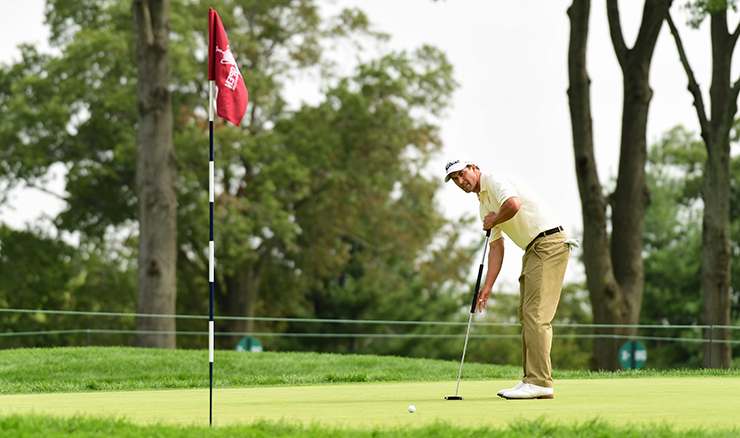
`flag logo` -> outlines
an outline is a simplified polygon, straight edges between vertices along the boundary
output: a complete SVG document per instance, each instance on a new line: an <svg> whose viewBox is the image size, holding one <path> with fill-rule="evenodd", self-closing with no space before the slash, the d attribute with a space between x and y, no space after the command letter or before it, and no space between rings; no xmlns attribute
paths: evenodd
<svg viewBox="0 0 740 438"><path fill-rule="evenodd" d="M225 51L216 46L215 51L222 54L223 56L220 62L222 64L231 66L227 77L223 85L232 90L236 90L238 84L238 80L241 76L241 74L236 63L236 61L228 45Z"/></svg>
<svg viewBox="0 0 740 438"><path fill-rule="evenodd" d="M223 54L223 56L221 60L221 64L226 64L234 66L238 71L238 66L229 46L226 47L226 50L222 50L217 46L216 45L215 51Z"/></svg>

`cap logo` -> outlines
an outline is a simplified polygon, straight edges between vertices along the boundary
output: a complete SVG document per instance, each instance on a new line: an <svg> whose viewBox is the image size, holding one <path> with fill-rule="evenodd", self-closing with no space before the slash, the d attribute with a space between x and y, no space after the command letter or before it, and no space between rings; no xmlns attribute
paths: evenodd
<svg viewBox="0 0 740 438"><path fill-rule="evenodd" d="M459 163L459 160L455 160L455 161L448 162L445 168L446 171L449 171L449 168L458 163Z"/></svg>

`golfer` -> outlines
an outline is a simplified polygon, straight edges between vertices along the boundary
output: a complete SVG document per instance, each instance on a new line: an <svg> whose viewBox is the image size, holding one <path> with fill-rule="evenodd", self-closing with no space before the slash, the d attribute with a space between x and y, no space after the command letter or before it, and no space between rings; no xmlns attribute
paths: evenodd
<svg viewBox="0 0 740 438"><path fill-rule="evenodd" d="M467 193L475 192L480 203L479 211L484 230L490 229L488 267L484 283L479 292L476 311L481 312L487 307L487 302L502 265L504 254L504 233L517 245L525 251L522 261L522 272L519 278L520 296L518 315L522 328L523 364L524 378L515 387L499 391L498 395L507 399L550 399L554 396L551 372L552 321L558 305L571 244L578 245L575 241L569 240L562 226L541 196L523 182L511 175L497 172L483 173L480 167L471 162L452 159L445 164L445 182L453 180L457 186Z"/></svg>

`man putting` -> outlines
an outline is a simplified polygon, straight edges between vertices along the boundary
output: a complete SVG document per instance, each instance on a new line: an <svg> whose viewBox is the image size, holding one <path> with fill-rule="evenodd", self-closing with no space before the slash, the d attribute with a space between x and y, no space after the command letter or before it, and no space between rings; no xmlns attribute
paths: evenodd
<svg viewBox="0 0 740 438"><path fill-rule="evenodd" d="M578 245L575 241L569 240L563 228L543 198L520 180L506 173L482 173L479 167L471 162L452 159L447 162L445 182L452 179L458 187L467 193L476 193L480 204L479 209L484 231L490 229L488 267L484 283L479 292L476 311L481 312L487 308L487 302L502 265L504 254L504 243L502 231L516 244L525 251L522 261L518 315L522 328L523 364L524 378L515 387L499 391L498 395L507 399L552 399L554 395L551 371L552 321L559 301L571 245Z"/></svg>

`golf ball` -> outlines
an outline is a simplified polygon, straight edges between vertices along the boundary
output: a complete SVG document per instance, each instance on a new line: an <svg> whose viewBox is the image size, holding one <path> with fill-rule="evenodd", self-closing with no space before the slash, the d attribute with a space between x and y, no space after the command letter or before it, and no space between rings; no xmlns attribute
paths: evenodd
<svg viewBox="0 0 740 438"><path fill-rule="evenodd" d="M410 405L408 408L408 410L410 413L414 413L416 410L416 409L414 405Z"/></svg>

